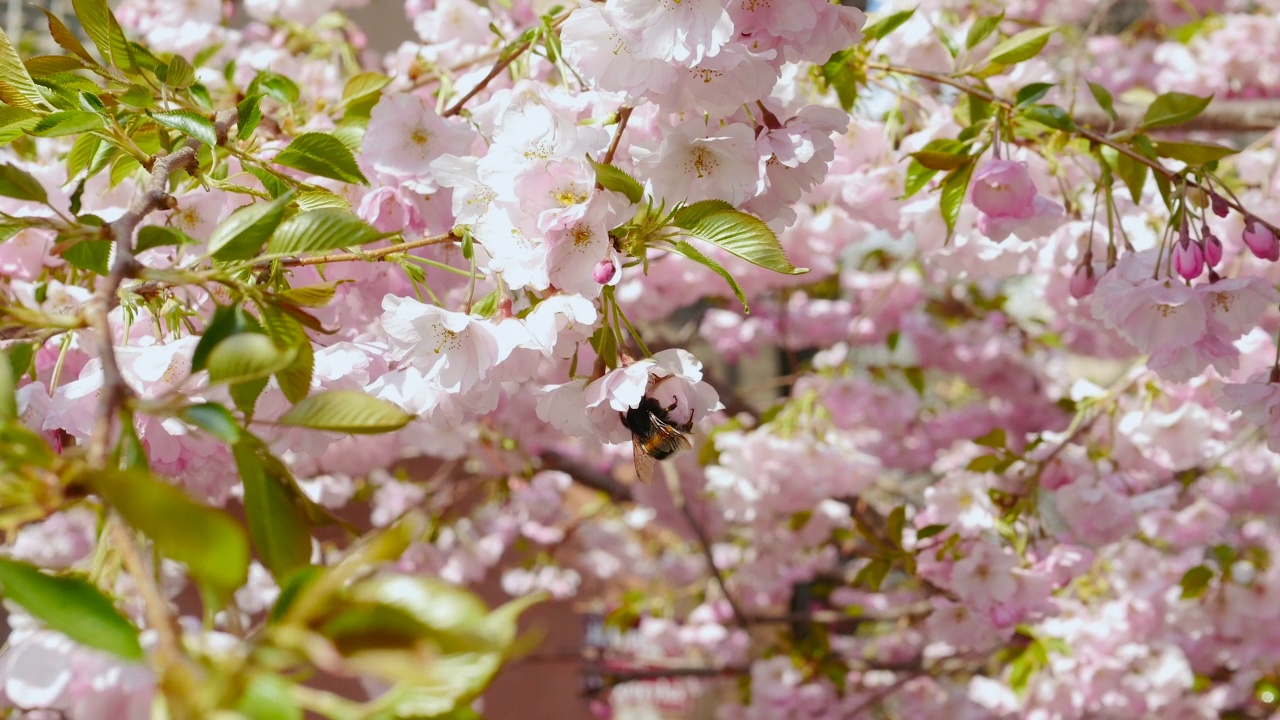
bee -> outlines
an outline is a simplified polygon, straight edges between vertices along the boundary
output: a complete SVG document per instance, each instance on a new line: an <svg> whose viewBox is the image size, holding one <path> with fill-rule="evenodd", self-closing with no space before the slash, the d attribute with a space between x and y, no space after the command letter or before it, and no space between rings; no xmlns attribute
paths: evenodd
<svg viewBox="0 0 1280 720"><path fill-rule="evenodd" d="M692 416L685 424L672 424L669 413L678 407L675 400L664 408L658 400L646 395L637 407L620 414L623 424L632 432L634 466L639 480L645 483L651 481L656 462L683 450L690 450L692 446L686 434L692 429Z"/></svg>

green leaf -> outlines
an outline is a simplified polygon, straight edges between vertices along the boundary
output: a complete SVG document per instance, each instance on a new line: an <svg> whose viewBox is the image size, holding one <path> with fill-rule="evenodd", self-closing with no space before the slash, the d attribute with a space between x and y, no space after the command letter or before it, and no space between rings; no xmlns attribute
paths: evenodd
<svg viewBox="0 0 1280 720"><path fill-rule="evenodd" d="M274 233L267 245L268 252L274 254L295 254L362 245L384 237L384 235L347 210L329 208L300 213L285 221Z"/></svg>
<svg viewBox="0 0 1280 720"><path fill-rule="evenodd" d="M1170 158L1195 166L1208 164L1239 152L1232 148L1216 144L1185 141L1159 141L1154 144L1157 156Z"/></svg>
<svg viewBox="0 0 1280 720"><path fill-rule="evenodd" d="M264 94L255 93L247 96L237 105L237 135L240 140L247 140L257 128L262 118L260 105Z"/></svg>
<svg viewBox="0 0 1280 720"><path fill-rule="evenodd" d="M266 378L289 365L294 359L296 352L293 348L279 349L270 338L264 334L253 332L245 332L230 336L217 344L209 355L207 365L210 383L242 383Z"/></svg>
<svg viewBox="0 0 1280 720"><path fill-rule="evenodd" d="M61 137L103 128L103 120L101 116L95 113L78 110L71 110L52 113L45 116L30 129L31 134L42 137Z"/></svg>
<svg viewBox="0 0 1280 720"><path fill-rule="evenodd" d="M948 237L953 233L963 201L967 193L974 166L971 162L949 172L942 184L940 203L940 207L948 232Z"/></svg>
<svg viewBox="0 0 1280 720"><path fill-rule="evenodd" d="M917 540L924 540L940 534L946 530L948 526L947 524L930 524L918 530L916 534Z"/></svg>
<svg viewBox="0 0 1280 720"><path fill-rule="evenodd" d="M128 523L150 537L161 554L186 564L193 575L209 588L220 600L245 583L250 558L248 540L242 527L228 513L195 502L181 490L140 469L120 471L106 470L93 475L91 485Z"/></svg>
<svg viewBox="0 0 1280 720"><path fill-rule="evenodd" d="M184 408L180 415L181 419L194 425L204 430L219 440L229 445L233 445L239 441L241 434L241 429L228 409L219 403L207 402Z"/></svg>
<svg viewBox="0 0 1280 720"><path fill-rule="evenodd" d="M1214 576L1213 570L1204 565L1198 565L1186 571L1180 581L1182 599L1193 599L1202 596L1206 591Z"/></svg>
<svg viewBox="0 0 1280 720"><path fill-rule="evenodd" d="M995 448L1003 448L1007 447L1007 436L1004 428L995 428L987 434L975 439L974 443L980 446Z"/></svg>
<svg viewBox="0 0 1280 720"><path fill-rule="evenodd" d="M232 384L229 388L229 393L237 409L243 413L246 419L246 423L250 422L254 414L257 400L268 384L268 377L263 377L259 379Z"/></svg>
<svg viewBox="0 0 1280 720"><path fill-rule="evenodd" d="M967 469L973 472L982 473L995 471L1001 463L1001 459L995 455L983 455L975 458L967 464Z"/></svg>
<svg viewBox="0 0 1280 720"><path fill-rule="evenodd" d="M310 132L298 136L282 151L273 158L274 163L310 174L350 183L368 184L367 180L360 171L351 150L333 135L317 132Z"/></svg>
<svg viewBox="0 0 1280 720"><path fill-rule="evenodd" d="M165 84L172 88L185 89L195 83L195 71L191 64L182 56L175 54L168 64L165 79Z"/></svg>
<svg viewBox="0 0 1280 720"><path fill-rule="evenodd" d="M1032 104L1044 97L1050 89L1054 88L1054 83L1039 82L1029 84L1019 89L1015 97L1016 106L1020 107Z"/></svg>
<svg viewBox="0 0 1280 720"><path fill-rule="evenodd" d="M1136 161L1124 154L1118 154L1116 160L1116 171L1129 190L1131 197L1135 203L1140 203L1147 178L1149 169L1146 165Z"/></svg>
<svg viewBox="0 0 1280 720"><path fill-rule="evenodd" d="M358 391L342 390L333 390L311 395L298 403L276 422L282 425L306 427L315 429L360 434L374 434L395 431L409 423L414 417L393 404Z"/></svg>
<svg viewBox="0 0 1280 720"><path fill-rule="evenodd" d="M821 68L823 79L826 87L835 89L842 108L847 111L851 110L857 100L860 76L851 60L851 51L847 50L835 53Z"/></svg>
<svg viewBox="0 0 1280 720"><path fill-rule="evenodd" d="M785 274L801 274L808 272L808 268L796 268L788 261L776 236L768 226L756 217L737 210L727 203L717 200L708 200L687 205L675 211L673 219L675 226L685 230L688 235L713 244L736 256L761 267Z"/></svg>
<svg viewBox="0 0 1280 720"><path fill-rule="evenodd" d="M199 113L188 110L173 110L151 113L151 118L159 124L178 131L203 143L212 147L218 145L217 131L213 122Z"/></svg>
<svg viewBox="0 0 1280 720"><path fill-rule="evenodd" d="M194 239L178 228L167 226L149 225L139 229L134 250L136 254L156 247L167 246L177 246L194 243Z"/></svg>
<svg viewBox="0 0 1280 720"><path fill-rule="evenodd" d="M971 50L979 44L998 28L1004 17L1003 10L1000 14L992 16L985 16L977 18L968 30L965 41L965 48Z"/></svg>
<svg viewBox="0 0 1280 720"><path fill-rule="evenodd" d="M1113 99L1108 89L1103 86L1093 82L1088 82L1089 88L1093 96L1099 105L1112 121L1118 121L1118 115L1114 108Z"/></svg>
<svg viewBox="0 0 1280 720"><path fill-rule="evenodd" d="M94 135L84 134L75 140L66 158L68 179L74 179L87 170L94 157L96 157L102 141Z"/></svg>
<svg viewBox="0 0 1280 720"><path fill-rule="evenodd" d="M908 165L904 186L904 193L901 199L906 199L914 195L926 186L929 182L939 171L926 167L917 160L912 159Z"/></svg>
<svg viewBox="0 0 1280 720"><path fill-rule="evenodd" d="M135 67L129 44L117 20L109 8L106 0L72 0L74 11L85 32L96 46L108 66L115 66L126 72L132 71Z"/></svg>
<svg viewBox="0 0 1280 720"><path fill-rule="evenodd" d="M918 366L901 368L905 378L918 395L923 396L926 390L926 384L923 370Z"/></svg>
<svg viewBox="0 0 1280 720"><path fill-rule="evenodd" d="M293 191L288 191L272 201L252 203L235 211L211 233L208 245L211 256L218 260L241 260L256 257L264 243L281 223L285 209L293 199Z"/></svg>
<svg viewBox="0 0 1280 720"><path fill-rule="evenodd" d="M729 272L721 265L703 254L687 242L682 240L677 242L674 247L674 251L697 263L701 264L724 278L743 307L744 313L750 314L749 305L745 294L739 285Z"/></svg>
<svg viewBox="0 0 1280 720"><path fill-rule="evenodd" d="M279 675L265 673L254 676L247 685L236 707L237 711L248 720L303 720L304 714L294 698L292 692L293 684Z"/></svg>
<svg viewBox="0 0 1280 720"><path fill-rule="evenodd" d="M224 339L238 333L245 332L250 329L250 325L240 306L217 306L212 318L205 328L200 340L193 352L191 363L193 373L198 372L206 368L208 358L214 347Z"/></svg>
<svg viewBox="0 0 1280 720"><path fill-rule="evenodd" d="M299 101L300 95L300 90L297 84L288 78L269 71L261 71L246 90L246 95L254 94L261 91L284 105L291 105Z"/></svg>
<svg viewBox="0 0 1280 720"><path fill-rule="evenodd" d="M0 428L10 421L16 420L19 416L16 400L17 378L21 375L21 371L16 371L7 352L0 352Z"/></svg>
<svg viewBox="0 0 1280 720"><path fill-rule="evenodd" d="M94 239L79 242L62 251L62 257L72 266L104 276L108 274L108 262L112 244L109 240Z"/></svg>
<svg viewBox="0 0 1280 720"><path fill-rule="evenodd" d="M996 45L988 56L987 61L992 64L1005 65L1012 65L1034 57L1044 48L1052 34L1057 31L1055 27L1041 27L1027 30L1019 33L1007 39Z"/></svg>
<svg viewBox="0 0 1280 720"><path fill-rule="evenodd" d="M901 548L902 544L903 531L905 526L905 506L898 506L891 511L886 521L886 525L888 538L895 546Z"/></svg>
<svg viewBox="0 0 1280 720"><path fill-rule="evenodd" d="M868 23L863 30L864 36L871 39L878 40L882 38L905 23L915 13L915 8L897 12L881 18L877 18L874 22Z"/></svg>
<svg viewBox="0 0 1280 720"><path fill-rule="evenodd" d="M891 568L891 562L881 558L875 558L860 569L854 579L853 585L865 587L874 592L878 592Z"/></svg>
<svg viewBox="0 0 1280 720"><path fill-rule="evenodd" d="M314 353L309 339L304 338L296 347L297 354L290 366L276 373L276 378L286 399L293 403L301 402L310 393L315 364Z"/></svg>
<svg viewBox="0 0 1280 720"><path fill-rule="evenodd" d="M588 156L587 160L595 171L597 181L603 188L621 193L633 204L640 203L644 196L644 189L642 184L629 174L614 165L597 163Z"/></svg>
<svg viewBox="0 0 1280 720"><path fill-rule="evenodd" d="M0 99L7 105L29 110L36 110L46 105L46 103L7 35L0 30Z"/></svg>
<svg viewBox="0 0 1280 720"><path fill-rule="evenodd" d="M155 97L153 92L150 88L139 85L132 85L124 92L120 94L118 98L120 103L133 107L140 108L149 108L155 106Z"/></svg>
<svg viewBox="0 0 1280 720"><path fill-rule="evenodd" d="M6 163L0 166L0 196L41 203L47 203L47 193L41 184L31 175L25 171L13 165Z"/></svg>
<svg viewBox="0 0 1280 720"><path fill-rule="evenodd" d="M908 154L926 169L941 171L950 171L971 161L968 144L958 140L946 138L932 140L919 151Z"/></svg>
<svg viewBox="0 0 1280 720"><path fill-rule="evenodd" d="M1023 117L1051 128L1068 132L1074 131L1075 127L1073 119L1061 108L1055 105L1041 104L1024 108L1021 113Z"/></svg>
<svg viewBox="0 0 1280 720"><path fill-rule="evenodd" d="M0 583L4 597L20 605L50 628L62 633L77 643L110 652L131 661L140 661L144 658L139 641L137 628L116 609L111 600L94 585L79 578L47 575L32 565L0 557Z"/></svg>
<svg viewBox="0 0 1280 720"><path fill-rule="evenodd" d="M299 569L309 564L312 550L310 528L295 487L285 484L285 479L269 474L259 454L260 448L254 442L239 442L232 448L235 462L243 483L245 511L251 539L264 566L278 579L287 578Z"/></svg>
<svg viewBox="0 0 1280 720"><path fill-rule="evenodd" d="M96 60L92 57L76 36L60 19L45 8L39 7L46 17L49 31L55 42L61 47L93 65L97 64Z"/></svg>
<svg viewBox="0 0 1280 720"><path fill-rule="evenodd" d="M307 307L323 307L329 304L333 298L340 282L331 282L292 288L278 294L280 300L292 304Z"/></svg>
<svg viewBox="0 0 1280 720"><path fill-rule="evenodd" d="M352 599L358 602L386 606L402 612L442 646L443 651L500 652L506 649L501 637L490 637L484 622L489 613L487 606L470 591L436 578L400 574L375 577L360 583L351 592Z"/></svg>
<svg viewBox="0 0 1280 720"><path fill-rule="evenodd" d="M78 58L62 55L41 55L27 58L22 64L33 78L42 78L52 75L84 69L84 64Z"/></svg>
<svg viewBox="0 0 1280 720"><path fill-rule="evenodd" d="M1175 92L1170 92L1157 97L1148 108L1143 120L1143 129L1152 129L1180 124L1197 116L1210 104L1213 96L1205 97Z"/></svg>
<svg viewBox="0 0 1280 720"><path fill-rule="evenodd" d="M341 104L346 105L370 95L377 94L391 82L391 78L378 72L362 72L351 77L345 84Z"/></svg>

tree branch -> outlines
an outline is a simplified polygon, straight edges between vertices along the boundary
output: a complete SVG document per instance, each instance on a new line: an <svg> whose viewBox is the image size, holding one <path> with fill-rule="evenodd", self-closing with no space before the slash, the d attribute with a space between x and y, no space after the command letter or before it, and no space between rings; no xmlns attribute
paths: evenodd
<svg viewBox="0 0 1280 720"><path fill-rule="evenodd" d="M342 253L320 256L301 258L287 258L277 261L284 267L310 266L331 263L367 260L379 260L390 255L414 249L446 243L457 239L453 234L446 233L439 235L431 236L359 254L351 253ZM253 267L265 267L278 260L264 260L255 263Z"/></svg>
<svg viewBox="0 0 1280 720"><path fill-rule="evenodd" d="M556 470L568 474L575 482L588 488L603 492L615 503L625 503L634 501L631 488L616 480L612 476L593 467L586 463L566 456L555 451L546 451L540 457L543 467L550 470Z"/></svg>

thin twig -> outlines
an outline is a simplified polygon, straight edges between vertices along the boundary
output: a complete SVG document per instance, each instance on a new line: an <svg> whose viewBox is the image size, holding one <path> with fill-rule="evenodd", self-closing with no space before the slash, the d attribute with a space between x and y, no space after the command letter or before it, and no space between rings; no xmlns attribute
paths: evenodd
<svg viewBox="0 0 1280 720"><path fill-rule="evenodd" d="M308 266L341 262L348 262L366 260L378 260L390 255L414 249L446 243L457 239L454 235L446 233L403 243L358 254L350 253L343 253L303 258L287 258L277 261L284 267ZM265 267L276 261L270 260L256 262L253 267Z"/></svg>
<svg viewBox="0 0 1280 720"><path fill-rule="evenodd" d="M683 493L676 482L671 482L673 499L680 508L699 542L700 548L708 564L710 570L726 601L729 605L737 623L743 630L748 629L750 624L745 614L729 591L725 576L715 561L712 547L709 539L699 522L695 518L683 497Z"/></svg>
<svg viewBox="0 0 1280 720"><path fill-rule="evenodd" d="M617 126L610 144L601 162L606 165L612 163L619 145L621 137L627 125L629 118L633 112L633 108L629 106L621 106L617 112L618 119Z"/></svg>
<svg viewBox="0 0 1280 720"><path fill-rule="evenodd" d="M507 51L503 52L487 74L476 85L442 113L442 117L451 117L459 114L466 103L482 91L521 55L532 47L532 38L512 47ZM550 24L552 29L557 28L569 15L565 13Z"/></svg>

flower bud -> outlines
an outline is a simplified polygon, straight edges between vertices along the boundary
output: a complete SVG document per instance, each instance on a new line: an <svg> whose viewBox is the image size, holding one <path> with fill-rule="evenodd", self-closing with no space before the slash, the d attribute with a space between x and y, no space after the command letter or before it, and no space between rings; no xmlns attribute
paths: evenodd
<svg viewBox="0 0 1280 720"><path fill-rule="evenodd" d="M1098 283L1098 279L1095 274L1091 265L1086 263L1081 263L1075 270L1069 284L1069 291L1073 298L1079 300L1092 294Z"/></svg>
<svg viewBox="0 0 1280 720"><path fill-rule="evenodd" d="M1212 210L1217 216L1225 218L1229 212L1229 207L1225 199L1221 196L1215 193L1211 193L1211 200Z"/></svg>
<svg viewBox="0 0 1280 720"><path fill-rule="evenodd" d="M1026 218L1035 213L1034 202L1038 193L1024 162L996 159L987 161L974 173L972 184L972 202L976 208L987 215L997 218L1004 217Z"/></svg>
<svg viewBox="0 0 1280 720"><path fill-rule="evenodd" d="M1242 237L1245 243L1256 257L1271 261L1275 261L1280 258L1280 243L1272 230L1259 222L1254 218L1249 218L1246 222Z"/></svg>
<svg viewBox="0 0 1280 720"><path fill-rule="evenodd" d="M601 285L608 285L613 280L617 272L617 268L612 260L608 259L599 262L593 267L592 274L594 281Z"/></svg>
<svg viewBox="0 0 1280 720"><path fill-rule="evenodd" d="M1221 242L1211 231L1206 224L1202 228L1202 248L1206 264L1212 267L1217 265L1222 260L1223 252L1223 247Z"/></svg>
<svg viewBox="0 0 1280 720"><path fill-rule="evenodd" d="M1201 275L1205 268L1205 259L1204 254L1199 244L1194 242L1177 242L1173 250L1173 266L1178 275L1187 280L1192 280Z"/></svg>

